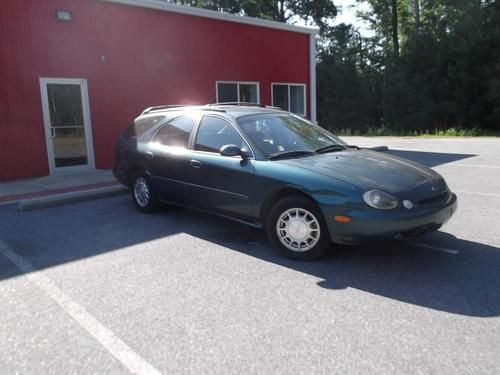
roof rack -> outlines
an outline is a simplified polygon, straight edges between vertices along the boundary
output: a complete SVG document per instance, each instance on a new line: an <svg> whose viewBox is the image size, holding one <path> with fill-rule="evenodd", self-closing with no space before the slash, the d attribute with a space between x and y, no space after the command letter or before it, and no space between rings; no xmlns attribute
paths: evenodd
<svg viewBox="0 0 500 375"><path fill-rule="evenodd" d="M208 104L208 106L249 106L249 107L253 106L263 108L274 109L279 110L283 110L282 108L274 106L262 105L264 104L249 102L219 102L221 103L216 103Z"/></svg>
<svg viewBox="0 0 500 375"><path fill-rule="evenodd" d="M180 108L191 108L199 110L213 111L222 112L226 112L225 110L216 108L212 108L207 105L204 106L200 105L158 105L160 106L155 106L149 107L143 110L141 114L142 115L150 113L155 111L174 110Z"/></svg>
<svg viewBox="0 0 500 375"><path fill-rule="evenodd" d="M142 111L141 115L149 113L153 111L168 109L170 109L186 107L193 106L191 105L161 105L157 106L152 106L147 108Z"/></svg>
<svg viewBox="0 0 500 375"><path fill-rule="evenodd" d="M176 105L162 105L149 107L143 110L141 116L155 111L174 110L180 108L185 108L192 107L193 109L209 111L226 112L224 109L218 108L213 108L220 106L243 106L254 107L267 108L269 109L284 110L281 108L273 106L269 106L258 103L246 102L223 102L219 103L214 103L203 105L184 105L180 104Z"/></svg>
<svg viewBox="0 0 500 375"><path fill-rule="evenodd" d="M210 106L226 106L224 105L231 106L249 106L266 107L263 105L258 103L248 102L221 102L217 103L212 103L207 105Z"/></svg>

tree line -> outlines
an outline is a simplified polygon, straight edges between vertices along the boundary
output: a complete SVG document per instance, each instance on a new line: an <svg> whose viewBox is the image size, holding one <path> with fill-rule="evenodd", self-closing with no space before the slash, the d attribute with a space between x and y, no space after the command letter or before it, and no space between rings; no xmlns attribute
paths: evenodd
<svg viewBox="0 0 500 375"><path fill-rule="evenodd" d="M332 25L339 9L331 0L242 0L172 0L176 3L284 22L292 22L299 19L319 27L317 66L317 107L319 124L331 130L346 129L362 133L372 129L406 130L481 129L500 132L500 0L356 0L370 4L368 10L357 15L369 26L370 36L364 35L351 24Z"/></svg>

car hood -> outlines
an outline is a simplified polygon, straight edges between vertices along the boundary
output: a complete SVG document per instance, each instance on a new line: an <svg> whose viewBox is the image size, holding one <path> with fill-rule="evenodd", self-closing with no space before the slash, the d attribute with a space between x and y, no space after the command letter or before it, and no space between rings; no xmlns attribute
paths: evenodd
<svg viewBox="0 0 500 375"><path fill-rule="evenodd" d="M365 190L374 189L380 189L392 193L408 190L427 182L442 178L439 174L429 168L412 161L386 154L365 150L345 150L345 151L322 154L306 157L282 160L278 162L317 172L338 179Z"/></svg>

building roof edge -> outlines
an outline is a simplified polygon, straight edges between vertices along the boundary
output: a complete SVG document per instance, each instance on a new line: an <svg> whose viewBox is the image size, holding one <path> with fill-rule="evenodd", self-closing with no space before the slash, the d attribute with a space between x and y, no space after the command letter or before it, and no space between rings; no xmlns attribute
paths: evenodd
<svg viewBox="0 0 500 375"><path fill-rule="evenodd" d="M279 22L243 16L193 7L174 4L152 0L98 0L103 2L134 6L139 7L175 13L220 20L262 27L315 35L319 33L319 28L297 26Z"/></svg>

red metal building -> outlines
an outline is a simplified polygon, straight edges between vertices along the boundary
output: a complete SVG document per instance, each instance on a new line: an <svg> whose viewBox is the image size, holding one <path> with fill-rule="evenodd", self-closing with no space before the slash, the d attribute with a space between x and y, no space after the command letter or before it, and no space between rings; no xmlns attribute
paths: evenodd
<svg viewBox="0 0 500 375"><path fill-rule="evenodd" d="M86 168L111 168L114 141L121 130L145 107L161 104L200 104L229 101L256 101L263 104L280 106L315 120L315 82L314 37L318 30L148 0L1 0L0 9L0 180L37 176Z"/></svg>

